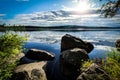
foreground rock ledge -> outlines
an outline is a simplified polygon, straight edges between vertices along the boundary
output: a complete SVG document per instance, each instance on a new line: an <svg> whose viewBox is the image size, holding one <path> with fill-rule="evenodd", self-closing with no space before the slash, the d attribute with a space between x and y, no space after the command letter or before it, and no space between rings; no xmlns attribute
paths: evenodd
<svg viewBox="0 0 120 80"><path fill-rule="evenodd" d="M78 77L77 80L112 80L108 74L106 74L106 73L101 67L94 63L92 64L90 65L92 66L90 66L86 69L83 71L82 72Z"/></svg>
<svg viewBox="0 0 120 80"><path fill-rule="evenodd" d="M89 42L84 41L79 38L73 36L68 34L67 34L63 36L61 42L61 52L66 50L74 48L78 48L85 49L86 52L89 53L94 49L94 46Z"/></svg>
<svg viewBox="0 0 120 80"><path fill-rule="evenodd" d="M46 64L47 63L43 61L41 62L37 62L28 64L24 64L17 67L16 68L14 71L14 76L13 74L12 80L47 80L46 75L44 69Z"/></svg>

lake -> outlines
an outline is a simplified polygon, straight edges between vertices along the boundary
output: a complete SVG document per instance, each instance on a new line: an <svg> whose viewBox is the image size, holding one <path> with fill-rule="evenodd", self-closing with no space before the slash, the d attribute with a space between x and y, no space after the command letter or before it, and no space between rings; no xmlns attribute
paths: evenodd
<svg viewBox="0 0 120 80"><path fill-rule="evenodd" d="M61 40L62 36L66 34L70 34L77 37L81 38L83 40L91 42L94 46L95 47L93 51L90 54L89 52L89 57L92 59L101 58L105 58L105 57L108 52L109 51L114 48L115 48L115 41L118 39L120 39L120 31L35 31L31 32L23 32L17 33L21 35L26 34L30 35L29 36L29 41L23 46L28 49L29 49L33 48L45 50L54 54L55 54L55 58L54 61L52 61L48 62L47 66L47 70L46 74L48 78L48 80L67 80L66 77L63 77L60 71L59 66L59 62L60 48Z"/></svg>
<svg viewBox="0 0 120 80"><path fill-rule="evenodd" d="M28 34L29 35L29 39L27 43L24 46L24 47L29 49L31 48L35 48L45 50L53 53L57 55L58 53L59 55L60 48L60 44L62 36L66 34L70 34L77 37L81 38L83 40L88 41L92 43L93 43L94 47L95 47L93 51L90 53L89 54L90 58L104 58L106 54L106 51L109 51L110 49L115 47L115 41L118 39L120 39L120 31L35 31L29 32L29 31L27 32L18 32L19 36L20 35ZM53 51L56 50L55 52Z"/></svg>
<svg viewBox="0 0 120 80"><path fill-rule="evenodd" d="M111 31L113 30L107 31L103 31L99 30L95 31L94 29L94 31L88 30L90 31L85 31L79 30L81 31L77 30L79 31L75 30L77 31L33 31L17 32L20 36L21 35L28 34L29 35L29 39L28 40L24 45L23 47L29 49L33 48L38 49L45 50L54 54L55 54L55 58L54 61L52 61L48 62L47 67L46 66L47 72L48 80L57 80L55 79L59 80L66 80L65 77L63 77L59 70L59 62L60 48L61 40L62 36L66 34L70 34L77 37L81 38L81 39L92 43L94 46L95 47L93 51L89 53L89 57L92 59L101 58L105 58L107 53L112 49L115 49L115 43L117 39L120 39L120 31L118 30ZM0 32L1 35L4 32ZM58 78L59 76L59 79Z"/></svg>

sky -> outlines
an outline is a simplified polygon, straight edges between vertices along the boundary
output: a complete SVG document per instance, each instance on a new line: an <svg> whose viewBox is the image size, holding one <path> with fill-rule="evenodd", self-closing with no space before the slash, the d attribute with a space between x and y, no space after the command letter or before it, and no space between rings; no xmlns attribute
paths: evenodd
<svg viewBox="0 0 120 80"><path fill-rule="evenodd" d="M103 26L119 26L120 24L118 20L120 20L118 17L118 16L114 18L110 19L107 19L99 18L99 14L97 11L100 6L108 0L104 0L101 2L98 1L100 0L0 0L0 24L6 23L8 25L29 25L42 26L67 25L85 25L85 26L89 25L94 26L98 26L100 23L102 27ZM94 20L98 20L97 21L95 24ZM105 23L106 19L108 23ZM111 20L114 23L110 23Z"/></svg>

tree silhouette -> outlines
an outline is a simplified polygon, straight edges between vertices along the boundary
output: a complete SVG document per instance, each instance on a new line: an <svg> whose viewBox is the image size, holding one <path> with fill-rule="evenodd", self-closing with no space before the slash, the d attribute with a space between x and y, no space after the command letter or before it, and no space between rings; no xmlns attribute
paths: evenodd
<svg viewBox="0 0 120 80"><path fill-rule="evenodd" d="M111 0L113 1L109 0L108 1L108 2L102 5L101 10L100 8L101 14L101 16L108 17L112 17L117 14L117 13L120 9L120 0ZM104 0L99 0L102 1Z"/></svg>

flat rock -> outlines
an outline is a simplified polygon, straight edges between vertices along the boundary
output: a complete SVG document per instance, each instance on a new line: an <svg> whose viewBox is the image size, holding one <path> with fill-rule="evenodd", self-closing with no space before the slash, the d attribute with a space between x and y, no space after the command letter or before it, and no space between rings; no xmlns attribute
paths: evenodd
<svg viewBox="0 0 120 80"><path fill-rule="evenodd" d="M35 49L31 49L26 53L25 57L27 57L29 59L41 61L46 61L53 60L55 57L56 56L46 51L42 50Z"/></svg>

